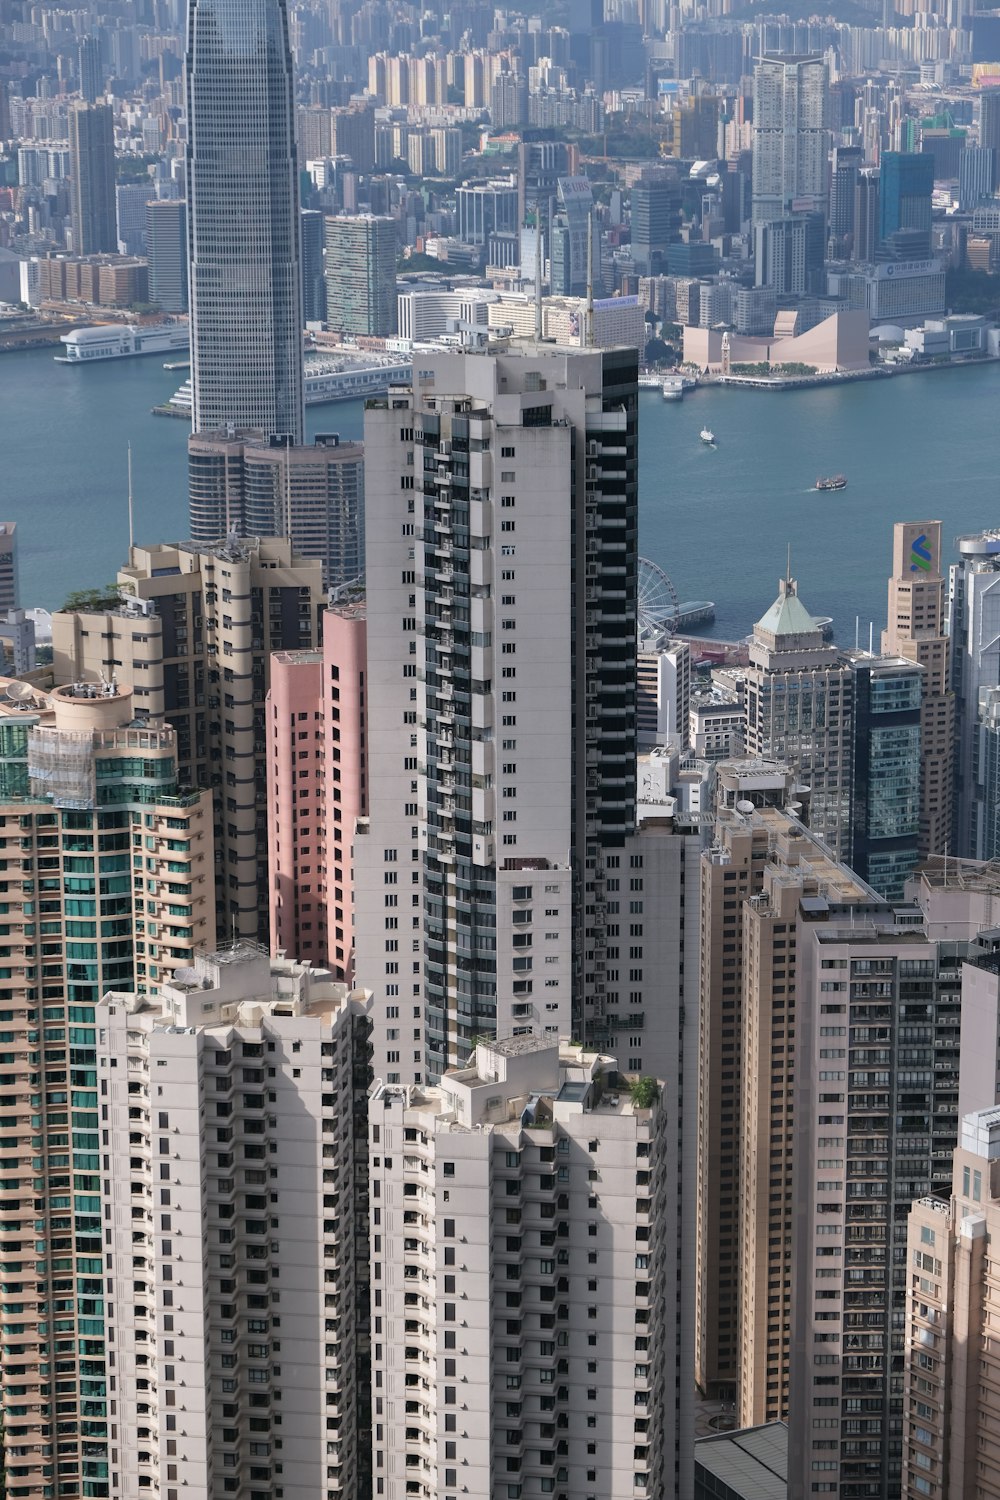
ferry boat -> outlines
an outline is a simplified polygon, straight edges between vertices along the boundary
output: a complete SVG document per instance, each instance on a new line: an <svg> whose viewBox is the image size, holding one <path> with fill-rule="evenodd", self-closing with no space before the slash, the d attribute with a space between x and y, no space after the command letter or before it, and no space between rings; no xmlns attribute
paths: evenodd
<svg viewBox="0 0 1000 1500"><path fill-rule="evenodd" d="M107 325L77 329L60 337L64 352L54 356L57 362L69 364L89 363L94 361L168 353L189 348L189 327L185 324L160 324L156 325Z"/></svg>
<svg viewBox="0 0 1000 1500"><path fill-rule="evenodd" d="M847 478L843 475L835 475L833 476L823 477L816 479L815 489L818 491L836 491L845 489L847 486Z"/></svg>
<svg viewBox="0 0 1000 1500"><path fill-rule="evenodd" d="M305 359L303 381L305 406L382 394L393 384L408 384L412 377L412 360L393 356L364 362L355 357ZM189 417L192 409L192 382L189 377L181 386L167 404L154 408L155 414Z"/></svg>
<svg viewBox="0 0 1000 1500"><path fill-rule="evenodd" d="M641 389L659 389L661 382L661 377L653 371L640 371L638 378L638 384Z"/></svg>
<svg viewBox="0 0 1000 1500"><path fill-rule="evenodd" d="M700 438L703 443L709 446L716 446L716 441L714 433L706 427L700 431Z"/></svg>

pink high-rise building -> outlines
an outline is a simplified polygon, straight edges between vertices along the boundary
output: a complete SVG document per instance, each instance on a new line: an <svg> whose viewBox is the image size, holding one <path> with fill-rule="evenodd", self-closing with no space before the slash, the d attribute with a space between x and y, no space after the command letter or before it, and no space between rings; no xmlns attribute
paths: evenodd
<svg viewBox="0 0 1000 1500"><path fill-rule="evenodd" d="M270 884L270 940L272 952L285 950L349 979L353 969L351 851L356 819L366 812L365 654L366 628L363 604L330 608L322 615L323 646L314 650L278 652L271 659L271 688L267 700L267 799Z"/></svg>

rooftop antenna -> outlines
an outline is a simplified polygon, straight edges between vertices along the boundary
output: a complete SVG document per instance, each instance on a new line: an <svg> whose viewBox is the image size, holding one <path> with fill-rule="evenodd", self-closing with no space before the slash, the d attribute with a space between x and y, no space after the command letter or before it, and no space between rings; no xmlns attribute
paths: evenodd
<svg viewBox="0 0 1000 1500"><path fill-rule="evenodd" d="M130 564L132 559L131 555L134 544L134 517L131 442L127 446L128 497L129 556Z"/></svg>
<svg viewBox="0 0 1000 1500"><path fill-rule="evenodd" d="M535 247L535 342L542 342L542 286L541 243L540 211L536 206Z"/></svg>
<svg viewBox="0 0 1000 1500"><path fill-rule="evenodd" d="M859 641L860 619L859 615L856 615L855 630L855 650L859 651Z"/></svg>
<svg viewBox="0 0 1000 1500"><path fill-rule="evenodd" d="M873 621L870 621L869 632L869 647L868 649L870 657L874 655L873 644Z"/></svg>
<svg viewBox="0 0 1000 1500"><path fill-rule="evenodd" d="M587 228L587 291L583 341L584 347L591 347L593 343L593 210L588 211Z"/></svg>
<svg viewBox="0 0 1000 1500"><path fill-rule="evenodd" d="M791 577L791 545L789 541L787 545L786 578L786 585L790 585L792 580Z"/></svg>

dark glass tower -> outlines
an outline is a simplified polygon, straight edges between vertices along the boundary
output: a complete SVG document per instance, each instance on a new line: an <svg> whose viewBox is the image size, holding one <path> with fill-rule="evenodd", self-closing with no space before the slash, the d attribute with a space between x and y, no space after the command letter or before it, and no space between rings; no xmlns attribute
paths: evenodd
<svg viewBox="0 0 1000 1500"><path fill-rule="evenodd" d="M285 0L189 0L186 64L188 226L194 431L214 431L229 424L303 440L303 417L299 211L294 134L294 92Z"/></svg>

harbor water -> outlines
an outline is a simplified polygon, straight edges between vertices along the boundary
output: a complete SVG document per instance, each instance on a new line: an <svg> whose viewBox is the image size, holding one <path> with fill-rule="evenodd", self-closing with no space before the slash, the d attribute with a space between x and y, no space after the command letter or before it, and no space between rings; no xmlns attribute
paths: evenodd
<svg viewBox="0 0 1000 1500"><path fill-rule="evenodd" d="M833 615L839 641L853 641L858 616L864 644L874 620L876 641L884 616L894 520L941 518L948 550L955 534L1000 525L1000 364L784 393L705 388L669 403L654 389L640 393L640 550L668 572L681 599L714 599L717 620L707 633L730 640L743 636L773 599L789 546L803 601L814 614ZM127 549L127 445L132 444L136 541L179 540L186 536L186 422L151 416L150 407L168 400L183 377L154 357L105 362L79 369L56 364L49 349L0 355L0 519L18 522L22 600L28 606L58 607L71 589L101 585L114 577ZM363 436L363 402L355 401L307 408L307 431ZM813 489L818 476L846 474L847 489L824 494ZM705 425L716 434L715 448L699 441Z"/></svg>

